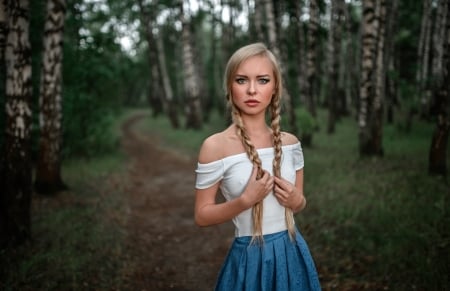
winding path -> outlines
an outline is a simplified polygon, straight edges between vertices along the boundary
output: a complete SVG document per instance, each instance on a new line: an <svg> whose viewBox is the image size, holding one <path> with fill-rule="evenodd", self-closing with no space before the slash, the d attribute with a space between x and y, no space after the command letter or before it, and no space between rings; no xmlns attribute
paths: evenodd
<svg viewBox="0 0 450 291"><path fill-rule="evenodd" d="M228 224L206 228L201 228L195 225L193 217L194 202L195 158L186 158L161 148L158 144L158 138L147 136L136 130L136 125L146 117L146 113L139 113L134 115L123 124L122 148L128 157L127 184L125 191L129 202L127 212L127 235L126 246L128 259L124 270L130 290L212 290L215 280L232 238L232 227Z"/></svg>

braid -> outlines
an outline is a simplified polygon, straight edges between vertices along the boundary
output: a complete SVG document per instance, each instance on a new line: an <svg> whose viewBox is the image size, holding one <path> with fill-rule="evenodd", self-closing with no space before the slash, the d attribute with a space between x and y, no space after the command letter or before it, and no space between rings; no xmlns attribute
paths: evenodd
<svg viewBox="0 0 450 291"><path fill-rule="evenodd" d="M237 108L232 103L232 118L237 128L237 134L240 138L244 146L246 152L253 164L255 163L258 168L257 175L257 179L261 178L263 175L262 163L254 146L251 142L243 124L240 114ZM263 202L261 201L253 205L252 209L253 227L254 227L252 240L262 241L262 228L263 206Z"/></svg>
<svg viewBox="0 0 450 291"><path fill-rule="evenodd" d="M274 96L272 100L271 107L271 126L273 133L273 141L275 152L273 163L273 172L276 177L281 177L281 164L282 146L280 124L280 99ZM286 223L290 238L293 240L295 239L295 229L292 209L285 207L285 215Z"/></svg>

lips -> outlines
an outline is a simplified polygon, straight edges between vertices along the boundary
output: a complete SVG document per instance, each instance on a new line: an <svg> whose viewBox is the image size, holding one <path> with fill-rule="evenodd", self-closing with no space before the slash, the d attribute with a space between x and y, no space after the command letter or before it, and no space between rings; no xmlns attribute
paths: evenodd
<svg viewBox="0 0 450 291"><path fill-rule="evenodd" d="M249 106L257 106L260 102L256 100L248 100L243 103L247 104Z"/></svg>

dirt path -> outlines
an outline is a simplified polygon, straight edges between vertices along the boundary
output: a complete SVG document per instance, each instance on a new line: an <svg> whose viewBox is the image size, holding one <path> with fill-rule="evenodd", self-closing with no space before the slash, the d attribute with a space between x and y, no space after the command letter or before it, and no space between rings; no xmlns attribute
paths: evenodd
<svg viewBox="0 0 450 291"><path fill-rule="evenodd" d="M125 277L131 290L212 290L218 272L232 238L232 226L228 224L207 228L199 228L194 224L193 215L194 199L195 159L183 158L169 151L159 148L157 139L153 137L144 135L136 131L134 126L146 116L143 112L134 116L125 122L122 128L123 132L122 146L129 158L127 175L128 185L126 192L129 202L127 213L127 251L128 257Z"/></svg>

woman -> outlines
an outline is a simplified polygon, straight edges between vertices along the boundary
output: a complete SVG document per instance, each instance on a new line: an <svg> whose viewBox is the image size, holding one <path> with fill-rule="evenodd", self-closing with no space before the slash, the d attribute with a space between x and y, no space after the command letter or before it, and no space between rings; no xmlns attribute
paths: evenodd
<svg viewBox="0 0 450 291"><path fill-rule="evenodd" d="M307 203L303 194L303 156L300 143L294 135L280 131L280 116L282 80L279 66L273 54L261 43L246 45L237 50L228 61L225 73L225 85L227 102L231 108L232 124L223 131L206 138L201 147L198 160L196 186L195 219L198 226L208 226L218 224L232 220L235 227L235 238L217 280L216 290L321 290L317 273L307 245L295 225L293 214L303 209ZM216 198L219 188L227 202L217 203ZM270 128L266 123L268 110L270 113Z"/></svg>

